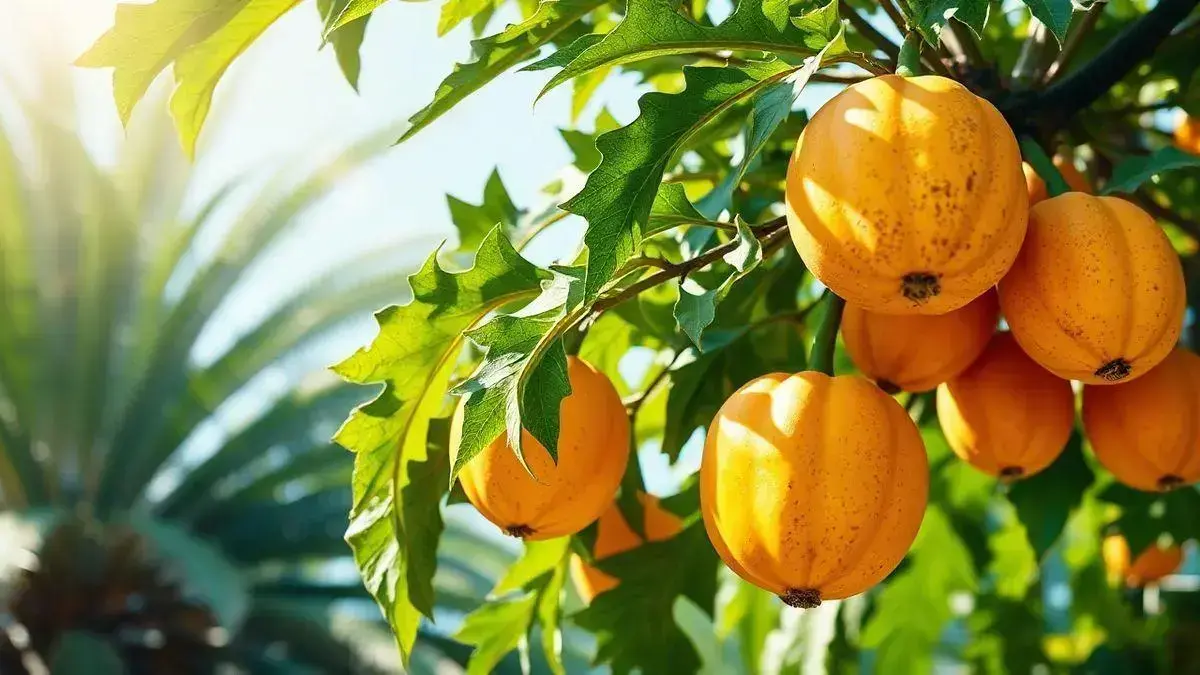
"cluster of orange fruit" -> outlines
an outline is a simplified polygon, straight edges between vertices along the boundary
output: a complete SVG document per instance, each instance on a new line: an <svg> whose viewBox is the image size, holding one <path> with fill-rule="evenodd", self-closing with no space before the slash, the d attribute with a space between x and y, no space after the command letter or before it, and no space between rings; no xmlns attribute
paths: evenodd
<svg viewBox="0 0 1200 675"><path fill-rule="evenodd" d="M925 512L929 477L925 449L917 426L890 393L937 390L938 416L952 450L972 466L1008 481L1043 471L1063 451L1075 422L1075 395L1068 380L1083 382L1083 425L1100 462L1127 484L1143 490L1167 490L1200 480L1200 357L1175 346L1181 331L1186 297L1180 260L1154 218L1124 199L1092 196L1084 178L1064 159L1056 162L1075 190L1049 199L1043 182L1023 165L1015 135L992 105L947 78L882 76L847 87L819 110L799 138L787 173L787 218L793 241L812 275L847 302L841 331L849 355L867 378L808 372L764 375L740 388L722 406L708 429L700 474L701 509L708 536L724 562L738 575L800 608L861 593L889 575L910 548ZM484 516L510 534L532 540L575 534L599 518L594 558L601 559L642 544L613 503L630 454L629 423L612 382L585 362L571 356L567 369L573 393L562 401L558 464L526 433L524 444L533 479L500 436L459 474L467 496ZM682 524L650 495L641 495L649 540L674 536ZM616 583L599 570L575 560L575 583L586 600ZM452 425L452 449L457 449L463 421L461 404ZM1010 331L995 332L1002 314Z"/></svg>

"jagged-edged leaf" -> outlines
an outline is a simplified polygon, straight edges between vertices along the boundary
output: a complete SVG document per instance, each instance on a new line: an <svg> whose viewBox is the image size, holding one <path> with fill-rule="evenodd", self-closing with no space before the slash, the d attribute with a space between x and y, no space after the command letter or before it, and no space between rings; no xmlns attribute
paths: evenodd
<svg viewBox="0 0 1200 675"><path fill-rule="evenodd" d="M190 156L194 155L196 142L209 111L214 90L218 82L232 62L271 25L300 0L248 0L239 12L222 27L205 39L178 56L174 64L175 88L169 105L184 151Z"/></svg>
<svg viewBox="0 0 1200 675"><path fill-rule="evenodd" d="M340 69L350 85L357 91L361 65L360 49L365 35L366 27L370 19L370 13L353 20L338 30L333 32L327 36L328 42L332 44ZM323 20L324 25L329 26L339 18L351 0L318 0L317 6Z"/></svg>
<svg viewBox="0 0 1200 675"><path fill-rule="evenodd" d="M725 254L721 259L731 267L729 275L715 288L705 289L691 277L680 284L680 294L674 309L674 315L680 328L697 347L703 349L702 337L705 330L714 321L717 305L728 293L731 287L759 264L762 259L761 247L754 233L745 222L737 219L737 247Z"/></svg>
<svg viewBox="0 0 1200 675"><path fill-rule="evenodd" d="M485 184L482 202L476 205L448 195L447 202L453 222L459 234L459 248L463 250L475 250L486 234L499 224L505 233L511 232L517 225L521 212L512 201L498 171L494 169Z"/></svg>
<svg viewBox="0 0 1200 675"><path fill-rule="evenodd" d="M1052 465L1040 473L1018 482L1011 487L1008 496L1025 528L1038 559L1042 559L1061 534L1071 512L1081 503L1084 493L1092 484L1095 477L1082 456L1082 437L1077 431L1072 436L1063 452Z"/></svg>
<svg viewBox="0 0 1200 675"><path fill-rule="evenodd" d="M76 65L87 67L113 67L113 91L117 109L122 122L127 124L137 102L142 98L157 75L190 48L202 42L222 28L247 5L247 0L159 0L149 4L121 3L117 5L113 26L76 60Z"/></svg>
<svg viewBox="0 0 1200 675"><path fill-rule="evenodd" d="M560 68L566 66L583 52L604 38L606 34L600 33L584 34L566 46L554 52L548 56L533 63L528 64L520 68L520 72L530 72L553 68Z"/></svg>
<svg viewBox="0 0 1200 675"><path fill-rule="evenodd" d="M938 35L952 17L957 19L972 29L977 35L981 35L987 20L990 2L986 0L908 0L911 15L916 23L916 27L928 43L936 47L939 43Z"/></svg>
<svg viewBox="0 0 1200 675"><path fill-rule="evenodd" d="M516 649L537 623L541 626L545 656L554 673L564 674L558 630L560 614L559 604L565 582L570 539L565 537L546 541L527 542L524 556L513 565L491 593L501 599L491 601L467 615L455 639L475 647L467 668L468 675L484 675L491 672L504 656Z"/></svg>
<svg viewBox="0 0 1200 675"><path fill-rule="evenodd" d="M747 50L806 55L815 54L834 41L840 32L837 2L831 2L806 14L801 22L793 23L789 16L789 3L785 0L739 0L732 14L716 27L703 26L684 16L670 0L629 0L625 18L613 31L581 52L546 84L542 91L542 95L564 82L600 68L620 65L650 58L715 49ZM845 50L844 42L840 41L830 55ZM553 64L561 63L562 58L552 54Z"/></svg>
<svg viewBox="0 0 1200 675"><path fill-rule="evenodd" d="M1143 184L1164 172L1187 168L1196 169L1200 168L1200 156L1188 154L1173 146L1167 146L1147 156L1131 157L1118 162L1113 170L1111 177L1102 194L1127 193L1136 192Z"/></svg>
<svg viewBox="0 0 1200 675"><path fill-rule="evenodd" d="M1023 0L1024 4L1029 8L1033 16L1043 23L1052 33L1060 44L1065 39L1074 9L1072 0Z"/></svg>
<svg viewBox="0 0 1200 675"><path fill-rule="evenodd" d="M703 224L712 222L705 218L688 199L683 186L677 183L664 183L660 187L654 198L648 219L647 236L681 225L692 224Z"/></svg>
<svg viewBox="0 0 1200 675"><path fill-rule="evenodd" d="M599 568L620 580L618 587L596 596L588 607L575 616L575 623L597 635L596 662L609 664L614 674L621 675L638 669L646 673L695 673L701 664L693 644L674 621L675 598L686 597L708 614L712 615L716 581L716 559L701 522L695 521L672 539L645 544L631 551L607 558L597 563Z"/></svg>
<svg viewBox="0 0 1200 675"><path fill-rule="evenodd" d="M604 159L589 176L584 188L561 207L585 218L589 224L584 239L589 254L584 297L594 298L618 268L634 254L640 246L661 177L670 162L695 132L722 113L766 87L780 81L799 68L777 60L750 63L744 67L704 68L685 68L686 89L678 94L647 93L639 101L640 115L633 123L601 136L596 143Z"/></svg>
<svg viewBox="0 0 1200 675"><path fill-rule="evenodd" d="M405 141L449 110L460 101L512 67L536 55L539 49L578 21L589 12L603 4L604 0L544 0L533 15L520 23L508 26L503 32L471 42L476 60L463 64L458 64L439 86L432 101L409 119L410 125L398 141Z"/></svg>
<svg viewBox="0 0 1200 675"><path fill-rule="evenodd" d="M567 373L566 352L559 337L571 310L579 304L582 268L557 268L552 279L543 282L542 294L517 312L497 316L466 334L487 353L473 375L454 390L455 395L466 396L460 443L456 449L451 475L452 481L466 464L502 433L507 432L509 444L525 468L523 429L544 447L552 458L557 458L560 403L571 391Z"/></svg>
<svg viewBox="0 0 1200 675"><path fill-rule="evenodd" d="M440 473L426 446L430 419L442 407L450 376L462 343L462 333L495 308L537 292L542 274L517 254L498 228L482 241L471 270L451 274L440 267L434 254L410 280L414 299L404 306L390 307L376 315L381 330L373 342L334 368L344 378L356 383L386 383L383 391L375 400L355 410L334 440L356 453L350 526L346 536L367 587L381 607L405 656L411 652L421 614L431 613L429 589L434 571L433 558L441 525L438 503L448 482L428 475Z"/></svg>
<svg viewBox="0 0 1200 675"><path fill-rule="evenodd" d="M560 134L574 155L574 165L583 173L590 173L601 162L601 155L596 146L596 140L599 135L620 127L620 123L612 116L607 109L602 109L595 120L593 134L573 129L560 129Z"/></svg>

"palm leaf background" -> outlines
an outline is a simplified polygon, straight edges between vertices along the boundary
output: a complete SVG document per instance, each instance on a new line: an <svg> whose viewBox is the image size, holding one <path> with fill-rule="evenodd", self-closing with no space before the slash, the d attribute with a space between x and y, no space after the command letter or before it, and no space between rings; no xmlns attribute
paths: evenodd
<svg viewBox="0 0 1200 675"><path fill-rule="evenodd" d="M206 633L218 660L255 673L392 672L398 668L392 639L357 578L344 539L352 456L327 440L348 409L373 395L310 365L325 338L376 308L402 299L414 256L389 247L314 275L214 358L198 360L197 349L224 306L253 297L241 282L341 178L373 157L393 134L365 139L299 181L283 176L230 182L193 210L185 208L188 170L163 119L137 119L115 167L94 162L61 103L8 100L0 104L0 339L0 505L7 534L0 538L3 597L40 599L73 585L68 579L38 580L40 574L83 575L99 561L75 564L93 532L112 567L120 563L111 543L132 532L187 602L210 611L219 631ZM450 627L470 608L479 605L514 554L452 519L443 548L438 611ZM96 628L63 625L45 654L25 654L64 672L73 657L92 673L114 653L128 673L146 672L128 659L129 631L87 635ZM410 672L455 672L470 653L432 625L422 636ZM66 555L30 564L55 532ZM221 428L221 413L234 406L248 421L236 428ZM260 381L282 374L289 386L278 396ZM11 626L21 615L0 603L1 622ZM10 639L0 649L20 650L22 640Z"/></svg>

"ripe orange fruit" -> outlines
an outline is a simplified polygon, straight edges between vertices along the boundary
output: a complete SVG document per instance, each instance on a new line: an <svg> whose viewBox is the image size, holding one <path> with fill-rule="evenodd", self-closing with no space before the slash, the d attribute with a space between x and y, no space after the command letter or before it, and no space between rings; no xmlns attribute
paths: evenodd
<svg viewBox="0 0 1200 675"><path fill-rule="evenodd" d="M1029 202L1030 207L1048 198L1048 194L1047 187L1044 181L1036 172L1030 164L1022 161L1022 170L1024 174Z"/></svg>
<svg viewBox="0 0 1200 675"><path fill-rule="evenodd" d="M965 370L983 351L995 330L999 312L998 300L994 291L989 290L966 306L943 315L890 315L873 313L852 305L846 305L841 325L842 336L849 356L864 375L875 380L886 393L898 391L921 392L931 390Z"/></svg>
<svg viewBox="0 0 1200 675"><path fill-rule="evenodd" d="M1178 346L1160 365L1133 382L1109 387L1085 386L1083 396L1083 418L1084 428L1098 460L1122 483L1144 491L1161 491L1200 481L1200 356Z"/></svg>
<svg viewBox="0 0 1200 675"><path fill-rule="evenodd" d="M940 386L937 393L938 418L949 445L956 455L987 474L1013 480L1036 474L1050 465L1062 452L1070 436L1074 423L1074 396L1069 383L1046 371L1024 353L1009 333L997 333L979 359L960 375Z"/></svg>
<svg viewBox="0 0 1200 675"><path fill-rule="evenodd" d="M1200 117L1184 116L1180 121L1174 132L1174 137L1176 145L1182 150L1194 154L1200 154Z"/></svg>
<svg viewBox="0 0 1200 675"><path fill-rule="evenodd" d="M596 539L593 549L593 556L598 560L629 551L643 544L643 540L628 525L616 503L613 503L599 519ZM639 493L638 498L643 507L644 531L648 540L654 542L669 539L681 531L682 521L672 513L662 508L658 499L652 495ZM617 579L586 563L579 556L571 556L571 574L577 590L584 601L590 603L595 596L614 588L619 584Z"/></svg>
<svg viewBox="0 0 1200 675"><path fill-rule="evenodd" d="M1130 550L1126 539L1120 535L1109 535L1102 541L1102 555L1111 585L1121 580L1130 587L1139 587L1156 582L1178 570L1183 560L1183 550L1177 545L1160 546L1157 542L1146 549L1130 564Z"/></svg>
<svg viewBox="0 0 1200 675"><path fill-rule="evenodd" d="M936 76L905 78L886 74L849 86L820 108L801 134L787 171L786 194L788 229L801 256L818 279L849 302L872 312L942 314L963 306L993 286L1014 261L1025 234L1028 196L1020 168L1020 155L1014 135L996 108L953 80Z"/></svg>
<svg viewBox="0 0 1200 675"><path fill-rule="evenodd" d="M1063 378L1098 384L1132 380L1145 374L1169 353L1181 333L1186 301L1183 273L1177 254L1155 220L1134 204L1122 199L1071 192L1039 203L1031 209L1029 231L1019 258L998 286L1002 311L1018 343L1036 362Z"/></svg>
<svg viewBox="0 0 1200 675"><path fill-rule="evenodd" d="M723 404L709 428L701 468L701 508L708 536L724 562L743 579L780 596L787 605L812 608L822 601L857 595L883 579L900 563L916 535L925 510L928 488L928 466L920 434L902 406L864 378L855 376L830 377L813 371L789 375L779 373L762 376L739 389Z"/></svg>
<svg viewBox="0 0 1200 675"><path fill-rule="evenodd" d="M483 516L509 534L527 540L541 540L577 533L599 517L612 503L629 459L630 447L629 421L618 393L606 376L578 358L568 357L568 374L572 393L562 400L558 460L557 465L542 445L524 430L525 458L536 479L521 466L503 433L463 467L459 477L467 497ZM465 397L453 416L450 442L453 455L460 445Z"/></svg>
<svg viewBox="0 0 1200 675"><path fill-rule="evenodd" d="M1091 182L1075 167L1072 155L1060 152L1052 158L1052 163L1062 176L1071 190L1090 194L1094 192ZM1022 168L1025 178L1030 207L1048 198L1048 191L1045 182L1028 163L1022 162Z"/></svg>

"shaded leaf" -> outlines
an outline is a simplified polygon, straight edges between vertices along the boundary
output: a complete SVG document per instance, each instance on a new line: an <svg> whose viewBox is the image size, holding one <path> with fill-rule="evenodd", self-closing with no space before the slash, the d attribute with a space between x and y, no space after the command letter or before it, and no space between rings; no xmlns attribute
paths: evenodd
<svg viewBox="0 0 1200 675"><path fill-rule="evenodd" d="M917 29L930 45L938 46L940 33L952 16L971 28L978 35L982 35L987 18L990 4L987 0L908 0L911 15L917 24Z"/></svg>
<svg viewBox="0 0 1200 675"><path fill-rule="evenodd" d="M327 36L328 41L332 44L339 66L348 83L357 91L361 66L361 58L360 51L370 17L369 13L350 22L342 28ZM317 7L321 14L324 25L328 26L340 16L351 0L318 0Z"/></svg>
<svg viewBox="0 0 1200 675"><path fill-rule="evenodd" d="M1114 482L1098 495L1098 499L1121 507L1121 514L1115 524L1120 533L1125 537L1134 555L1144 550L1165 535L1178 544L1193 539L1200 539L1200 519L1196 515L1200 510L1200 494L1193 485L1164 494L1142 492Z"/></svg>
<svg viewBox="0 0 1200 675"><path fill-rule="evenodd" d="M693 673L700 667L700 659L691 642L674 621L675 598L686 597L708 614L712 614L716 575L716 558L701 522L696 521L672 539L647 543L629 552L606 558L598 563L599 568L620 580L616 588L596 596L588 607L574 617L578 625L596 634L598 644L596 658L597 663L608 663L616 675L627 674L636 668L647 673Z"/></svg>
<svg viewBox="0 0 1200 675"><path fill-rule="evenodd" d="M374 342L334 368L344 378L357 383L385 382L384 390L376 399L354 411L334 440L356 453L350 528L346 536L365 582L395 632L403 655L410 654L421 614L431 613L428 590L434 571L432 563L441 521L438 503L448 482L427 477L438 472L427 451L426 438L430 418L442 408L449 379L462 343L462 333L495 308L519 298L532 296L538 288L541 273L519 256L497 228L481 244L472 269L456 274L448 273L436 262L436 252L410 280L414 299L407 305L385 309L376 316L381 329Z"/></svg>
<svg viewBox="0 0 1200 675"><path fill-rule="evenodd" d="M1024 4L1030 9L1033 16L1043 23L1052 33L1060 44L1065 38L1073 13L1073 0L1023 0Z"/></svg>
<svg viewBox="0 0 1200 675"><path fill-rule="evenodd" d="M1025 528L1030 542L1038 559L1042 560L1062 532L1072 511L1082 502L1084 493L1092 484L1094 475L1084 460L1082 453L1082 436L1075 431L1060 456L1050 467L1035 475L1017 482L1010 488L1008 496Z"/></svg>
<svg viewBox="0 0 1200 675"><path fill-rule="evenodd" d="M526 470L530 470L524 459L524 430L540 443L553 458L557 458L560 403L571 391L567 373L566 352L558 335L567 324L568 311L577 306L582 268L557 268L552 279L544 282L541 294L518 312L499 315L467 333L473 342L486 351L486 355L472 376L453 390L456 395L466 396L460 442L456 450L450 477L452 482L463 467L502 433L507 432L509 444Z"/></svg>
<svg viewBox="0 0 1200 675"><path fill-rule="evenodd" d="M505 187L498 171L494 169L485 184L482 201L479 205L471 204L452 196L447 196L447 202L453 222L458 232L460 250L475 250L485 236L499 224L503 232L510 233L517 225L521 212L513 203Z"/></svg>
<svg viewBox="0 0 1200 675"><path fill-rule="evenodd" d="M1103 190L1103 194L1126 193L1134 193L1147 181L1164 172L1188 168L1195 169L1200 168L1200 156L1188 154L1173 146L1167 146L1147 156L1130 157L1118 162L1113 170L1111 178Z"/></svg>

